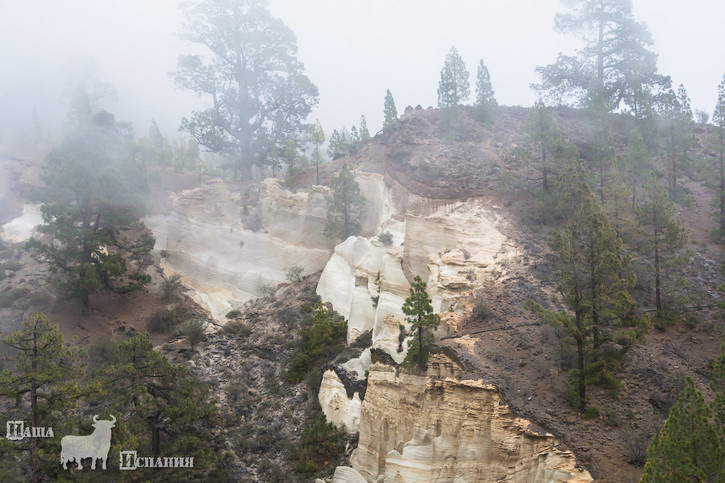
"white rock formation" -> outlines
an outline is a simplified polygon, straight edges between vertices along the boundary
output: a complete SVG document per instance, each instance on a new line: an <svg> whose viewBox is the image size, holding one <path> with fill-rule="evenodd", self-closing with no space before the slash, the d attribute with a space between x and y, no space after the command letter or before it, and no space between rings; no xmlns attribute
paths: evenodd
<svg viewBox="0 0 725 483"><path fill-rule="evenodd" d="M42 214L40 210L41 204L27 204L23 206L23 214L7 223L0 228L0 238L11 243L18 243L26 241L30 239L38 225L43 224Z"/></svg>
<svg viewBox="0 0 725 483"><path fill-rule="evenodd" d="M349 433L354 433L358 432L359 428L361 408L361 401L357 392L354 393L352 398L348 398L345 388L338 376L333 370L328 370L324 372L318 396L320 404L327 419L338 427L343 428Z"/></svg>
<svg viewBox="0 0 725 483"><path fill-rule="evenodd" d="M571 452L557 449L561 444L552 435L536 433L528 429L530 422L513 415L494 387L481 382L456 379L462 370L445 355L433 354L429 362L429 369L425 375L414 375L380 364L373 364L370 370L366 395L362 406L359 443L351 458L352 466L367 482L423 482L458 481L495 482L501 481L522 482L592 482L589 473L576 467L576 460ZM359 481L356 474L345 470L333 482Z"/></svg>
<svg viewBox="0 0 725 483"><path fill-rule="evenodd" d="M398 362L402 362L407 351L407 343L402 345L403 352L398 352L398 323L405 320L401 308L409 293L410 281L418 274L427 282L429 295L437 312L447 313L449 307L465 292L480 286L502 251L505 238L497 228L503 221L480 200L450 203L424 199L411 194L386 188L382 177L367 174L361 184L361 190L372 205L372 216L383 216L377 220L378 233L387 232L392 236L392 243L384 246L377 237L351 237L337 246L320 279L317 290L323 301L328 302L348 320L348 343L366 331L372 330L372 346L384 349ZM445 317L435 336L448 335L452 330ZM368 219L368 226L376 224Z"/></svg>
<svg viewBox="0 0 725 483"><path fill-rule="evenodd" d="M183 282L194 290L196 300L209 309L216 320L223 320L228 311L284 282L287 271L294 265L303 266L306 274L322 269L329 260L332 248L330 240L319 236L327 216L323 193L315 189L311 194L294 194L281 188L277 180L265 180L260 191L259 210L262 229L255 232L245 228L242 222L242 204L240 194L230 192L221 180L212 180L198 188L171 196L173 210L172 215L148 217L145 221L156 237L156 250L163 250L162 266L166 272L181 274Z"/></svg>

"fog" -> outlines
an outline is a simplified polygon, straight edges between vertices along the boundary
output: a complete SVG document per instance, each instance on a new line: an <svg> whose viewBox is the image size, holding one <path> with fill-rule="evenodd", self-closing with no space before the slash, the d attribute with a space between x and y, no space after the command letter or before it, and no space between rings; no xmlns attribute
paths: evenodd
<svg viewBox="0 0 725 483"><path fill-rule="evenodd" d="M435 106L437 85L446 52L455 44L474 78L477 61L482 58L489 69L499 104L530 106L536 99L528 84L538 81L534 67L554 62L558 52L572 53L579 40L553 32L553 16L565 7L555 0L477 1L452 1L415 0L344 2L337 0L271 0L270 10L297 34L299 54L309 78L320 88L320 103L309 119L319 118L326 131L358 123L363 113L373 134L381 127L384 91L390 88L400 113L408 105ZM205 100L176 89L169 73L175 69L178 55L191 52L191 46L179 38L182 17L176 0L25 0L0 0L0 139L6 143L17 129L35 122L52 131L65 117L69 91L78 81L112 84L117 94L100 100L101 106L116 114L117 119L132 120L138 134L145 134L153 117L166 136L176 136L181 117L204 105ZM687 3L635 0L635 19L646 22L655 42L651 49L659 54L659 72L672 76L673 85L685 84L694 106L711 112L716 100L716 87L725 72L725 45L718 22L725 17L724 3L702 0Z"/></svg>

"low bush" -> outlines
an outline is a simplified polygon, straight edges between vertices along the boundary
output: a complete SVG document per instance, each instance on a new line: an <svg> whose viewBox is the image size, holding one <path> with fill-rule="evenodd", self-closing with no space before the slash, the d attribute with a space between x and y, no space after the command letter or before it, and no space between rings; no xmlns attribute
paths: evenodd
<svg viewBox="0 0 725 483"><path fill-rule="evenodd" d="M474 302L471 315L474 319L479 321L483 321L489 318L493 314L488 304L485 299L481 297L477 297Z"/></svg>
<svg viewBox="0 0 725 483"><path fill-rule="evenodd" d="M23 299L27 295L27 291L24 289L18 288L14 288L1 293L0 294L0 307L8 307L18 300Z"/></svg>
<svg viewBox="0 0 725 483"><path fill-rule="evenodd" d="M181 275L175 274L170 277L164 280L161 286L161 291L162 297L166 300L175 300L178 298L181 291L183 287L183 283L181 281Z"/></svg>
<svg viewBox="0 0 725 483"><path fill-rule="evenodd" d="M204 336L204 329L205 323L202 319L195 318L185 322L182 328L182 333L186 338L190 345L192 353L196 345L201 342Z"/></svg>
<svg viewBox="0 0 725 483"><path fill-rule="evenodd" d="M237 309L235 309L230 311L226 314L226 318L229 319L235 319L241 316L241 311Z"/></svg>
<svg viewBox="0 0 725 483"><path fill-rule="evenodd" d="M302 279L302 274L305 268L300 266L295 265L288 270L286 274L286 279L293 283L300 282Z"/></svg>
<svg viewBox="0 0 725 483"><path fill-rule="evenodd" d="M225 324L223 329L225 333L234 336L241 338L247 338L251 333L251 328L244 322L240 320L231 320Z"/></svg>
<svg viewBox="0 0 725 483"><path fill-rule="evenodd" d="M317 472L320 468L328 465L341 457L344 452L344 446L343 439L339 431L333 424L328 422L323 412L318 412L311 418L307 422L304 429L297 453L298 461L297 472L309 475Z"/></svg>
<svg viewBox="0 0 725 483"><path fill-rule="evenodd" d="M597 418L600 416L600 411L597 407L593 406L588 406L582 414L582 418L586 420L589 420Z"/></svg>
<svg viewBox="0 0 725 483"><path fill-rule="evenodd" d="M393 241L393 238L391 233L386 231L378 235L378 240L382 243L387 246L391 245Z"/></svg>
<svg viewBox="0 0 725 483"><path fill-rule="evenodd" d="M106 335L107 336L102 336L95 340L93 344L89 347L88 352L90 367L94 369L100 369L104 364L112 362L115 356L116 350L118 344L111 337Z"/></svg>
<svg viewBox="0 0 725 483"><path fill-rule="evenodd" d="M653 324L656 329L663 331L667 329L665 328L675 325L677 319L675 314L669 311L662 310L657 312L653 320Z"/></svg>
<svg viewBox="0 0 725 483"><path fill-rule="evenodd" d="M188 316L188 309L182 305L176 305L171 309L165 308L156 310L152 315L148 323L147 328L151 333L165 333L170 331L184 321Z"/></svg>
<svg viewBox="0 0 725 483"><path fill-rule="evenodd" d="M621 425L621 419L616 411L612 409L606 409L605 412L605 416L604 423L608 426L617 427Z"/></svg>
<svg viewBox="0 0 725 483"><path fill-rule="evenodd" d="M347 324L341 316L335 312L330 313L322 303L318 302L314 309L314 318L311 326L301 328L300 333L302 340L301 348L293 357L287 372L287 378L292 382L299 383L311 369L333 358L343 350L347 332Z"/></svg>

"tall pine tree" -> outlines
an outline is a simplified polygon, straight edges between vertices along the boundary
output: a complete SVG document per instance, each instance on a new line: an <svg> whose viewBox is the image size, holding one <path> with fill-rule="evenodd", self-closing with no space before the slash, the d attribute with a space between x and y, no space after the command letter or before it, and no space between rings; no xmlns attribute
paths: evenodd
<svg viewBox="0 0 725 483"><path fill-rule="evenodd" d="M623 101L632 107L632 92L653 91L669 86L670 79L657 73L657 55L646 48L652 44L652 38L645 25L634 20L631 0L570 0L565 2L571 11L557 14L555 18L555 29L561 33L581 35L586 45L574 55L559 54L554 64L536 68L543 82L533 87L558 102L572 101L576 104L585 104L588 89L593 80L602 86L606 106L610 110L617 109Z"/></svg>
<svg viewBox="0 0 725 483"><path fill-rule="evenodd" d="M538 163L540 167L542 176L542 188L545 193L549 193L551 182L549 178L554 148L556 143L561 137L561 132L549 109L541 99L535 103L533 112L527 121L527 132L535 144L538 152Z"/></svg>
<svg viewBox="0 0 725 483"><path fill-rule="evenodd" d="M370 133L368 128L366 119L364 115L361 115L360 124L360 140L363 141L370 139Z"/></svg>
<svg viewBox="0 0 725 483"><path fill-rule="evenodd" d="M28 245L39 252L50 265L53 272L59 272L62 277L61 288L64 296L79 303L83 311L89 310L91 295L98 292L113 292L125 295L141 289L150 282L150 277L144 271L145 258L154 246L154 239L144 228L139 218L143 210L143 193L146 183L146 173L135 154L132 133L126 123L117 123L113 115L105 111L101 111L92 116L90 121L79 124L47 157L47 167L42 178L47 187L39 194L44 224L39 227L39 231L51 237L52 243L32 238Z"/></svg>
<svg viewBox="0 0 725 483"><path fill-rule="evenodd" d="M345 240L350 236L360 233L361 227L359 219L366 201L352 171L346 163L340 172L331 182L332 195L328 202L328 212L325 233L328 237Z"/></svg>
<svg viewBox="0 0 725 483"><path fill-rule="evenodd" d="M16 351L14 366L0 370L0 397L13 404L3 413L5 417L26 421L28 426L50 428L59 433L69 428L73 421L71 412L76 406L82 390L77 381L82 373L81 352L65 346L62 335L57 325L51 324L44 314L38 313L23 321L21 329L10 333L0 333L0 342ZM43 476L55 475L59 468L57 462L58 438L30 438L11 446L14 454L8 458L17 469L19 456L28 481L44 481Z"/></svg>
<svg viewBox="0 0 725 483"><path fill-rule="evenodd" d="M555 232L550 242L561 278L560 290L570 310L558 312L546 309L531 300L525 305L548 323L560 327L576 347L577 358L576 367L570 371L570 400L582 412L587 406L586 387L597 382L615 388L620 387L607 370L607 362L599 350L606 337L605 328L626 325L622 317L631 311L633 303L628 293L635 279L625 274L630 259L622 254L622 243L615 231L610 225L605 213L586 183L580 181L573 196L576 201L574 210L563 232Z"/></svg>
<svg viewBox="0 0 725 483"><path fill-rule="evenodd" d="M636 210L636 218L642 230L642 247L645 253L652 257L654 271L655 293L655 303L656 309L660 315L663 308L662 298L663 276L663 267L676 261L679 250L683 248L687 241L686 232L674 215L674 205L670 200L666 190L653 177L645 187L646 199L642 200Z"/></svg>
<svg viewBox="0 0 725 483"><path fill-rule="evenodd" d="M660 97L659 112L660 126L663 139L663 146L669 166L669 179L670 191L673 196L677 193L679 172L689 163L688 150L695 144L695 139L692 133L693 125L692 112L689 106L689 100L683 86L681 84L677 94L671 89Z"/></svg>
<svg viewBox="0 0 725 483"><path fill-rule="evenodd" d="M433 331L438 328L440 321L440 316L434 313L432 304L426 289L426 283L422 281L421 276L416 276L411 286L409 297L407 297L402 307L402 311L406 316L406 321L410 324L412 337L408 342L408 352L404 361L404 365L409 366L413 366L424 367L428 359L428 353L425 346L433 341Z"/></svg>
<svg viewBox="0 0 725 483"><path fill-rule="evenodd" d="M475 104L477 107L481 116L484 120L488 120L490 118L491 108L498 106L492 86L488 69L485 65L483 59L481 59L478 65L477 70L475 96Z"/></svg>
<svg viewBox="0 0 725 483"><path fill-rule="evenodd" d="M718 86L718 97L713 116L713 122L715 123L717 136L717 153L718 191L717 201L719 208L719 212L718 216L720 237L725 239L725 76L723 76L723 80Z"/></svg>
<svg viewBox="0 0 725 483"><path fill-rule="evenodd" d="M626 147L625 156L626 170L631 181L631 206L633 211L636 207L637 195L637 188L644 180L649 178L653 169L652 162L648 149L641 134L637 131L632 131Z"/></svg>
<svg viewBox="0 0 725 483"><path fill-rule="evenodd" d="M391 93L390 90L386 90L386 95L384 99L384 113L383 128L388 126L397 120L397 116L398 116L396 107L395 102Z"/></svg>
<svg viewBox="0 0 725 483"><path fill-rule="evenodd" d="M676 403L671 409L664 426L652 441L648 449L644 473L641 480L642 483L653 483L665 481L690 482L721 481L725 474L724 463L725 459L717 425L713 418L712 409L706 404L703 396L697 389L692 378L687 376L685 388L681 392Z"/></svg>
<svg viewBox="0 0 725 483"><path fill-rule="evenodd" d="M438 89L438 108L452 108L457 106L468 99L470 95L469 73L462 59L458 53L455 47L452 47L446 57L441 73Z"/></svg>

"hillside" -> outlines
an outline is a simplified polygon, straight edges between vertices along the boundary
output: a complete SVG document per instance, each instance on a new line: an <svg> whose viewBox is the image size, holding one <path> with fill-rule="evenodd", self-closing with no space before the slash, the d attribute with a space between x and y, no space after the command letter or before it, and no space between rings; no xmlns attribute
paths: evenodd
<svg viewBox="0 0 725 483"><path fill-rule="evenodd" d="M161 172L153 193L153 210L146 220L157 240L150 272L155 280L148 293L127 300L99 295L96 311L82 317L68 309L53 309L53 287L46 269L16 244L5 243L2 254L3 327L7 330L35 310L49 311L69 342L84 346L122 326L127 332L143 331L152 312L166 305L157 295L163 279L178 273L188 289L186 303L207 322L207 335L196 353L190 354L178 333L155 336L154 342L173 360L190 366L208 384L221 409L212 435L230 481L306 480L312 475L297 471L302 428L323 399L323 410L364 426L367 376L380 388L403 383L398 322L404 319L400 309L414 275L424 275L435 309L443 316L433 349L439 374L410 374L419 387L434 386L450 392L463 391L494 391L498 396L487 396L534 434L548 432L556 443L534 445L533 454L545 456L570 472L586 469L596 481L638 481L648 440L660 429L688 374L707 396L712 360L717 356L725 327L717 287L723 283L721 247L708 236L716 222L711 206L713 192L701 179L700 163L714 156L707 145L708 126L698 126L681 179L676 213L689 234L687 263L678 270L684 281L678 290L688 299L670 327L652 330L641 342L625 348L616 340L608 347L622 355L613 373L625 385L620 392L591 386L589 396L601 415L585 421L564 397L573 354L558 329L544 324L523 306L529 298L549 308L565 308L548 242L552 232L565 226L538 194L539 173L531 153L537 152L526 128L532 109L500 106L488 122L479 122L473 109L462 108L453 124L437 109L410 109L396 122L371 139L355 146L350 154L320 166L321 186L314 186L314 167L306 169L292 188L274 179L240 185L212 178L199 185L195 175ZM294 384L286 378L288 367L300 345L299 328L310 326L310 306L318 299L347 318L347 349L310 372L304 383ZM345 163L353 167L367 201L360 236L334 242L321 235L325 223L329 180ZM566 107L551 110L564 136L578 146L580 165L588 167L591 144L586 113ZM651 264L633 239L624 244L639 281L632 292L638 315L653 309ZM623 115L609 115L611 142L618 158L623 157L634 121ZM12 199L1 214L5 223L22 212L22 199L38 179L16 174ZM318 469L329 477L335 465L365 460L363 452L353 453L358 436L347 435L348 448ZM234 308L245 327L240 333L222 328ZM664 152L653 156L655 169L664 185L667 171ZM23 161L4 159L5 167L20 163L36 170L43 162L29 154ZM549 444L572 451L574 459L549 457ZM402 441L388 468L406 468ZM305 269L302 281L288 280L287 273L295 265ZM436 411L427 405L420 413L435 427ZM522 471L550 471L550 467L522 464ZM383 454L376 468L388 477ZM379 428L367 428L365 447ZM369 342L355 340L369 331Z"/></svg>

